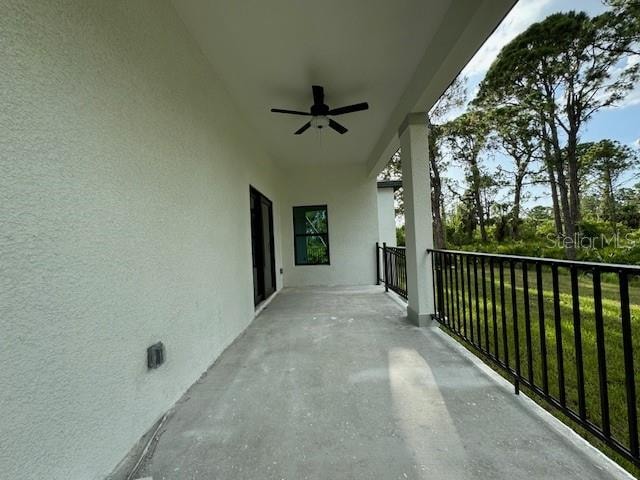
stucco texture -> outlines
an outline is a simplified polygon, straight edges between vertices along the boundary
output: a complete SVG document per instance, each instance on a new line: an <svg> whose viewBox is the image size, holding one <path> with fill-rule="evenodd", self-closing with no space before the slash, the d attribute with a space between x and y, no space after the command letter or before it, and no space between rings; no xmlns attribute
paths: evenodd
<svg viewBox="0 0 640 480"><path fill-rule="evenodd" d="M3 0L0 5L0 360L0 477L8 479L100 479L107 475L146 430L164 413L253 319L249 201L250 183L274 201L278 231L277 170L255 142L246 124L167 0L125 0L25 1ZM155 371L146 371L146 347L160 340L167 346L167 363Z"/></svg>
<svg viewBox="0 0 640 480"><path fill-rule="evenodd" d="M378 222L379 228L379 242L381 246L384 242L389 246L396 246L397 242L396 234L395 213L395 209L394 188L378 188L377 193Z"/></svg>
<svg viewBox="0 0 640 480"><path fill-rule="evenodd" d="M282 221L284 280L285 286L363 285L375 284L375 243L378 239L377 196L376 179L368 176L364 167L354 166L343 166L339 168L329 165L319 165L311 168L292 169L285 172L287 187L281 203L282 207L280 217ZM327 205L330 254L330 265L295 265L293 242L293 226L292 207L305 205Z"/></svg>

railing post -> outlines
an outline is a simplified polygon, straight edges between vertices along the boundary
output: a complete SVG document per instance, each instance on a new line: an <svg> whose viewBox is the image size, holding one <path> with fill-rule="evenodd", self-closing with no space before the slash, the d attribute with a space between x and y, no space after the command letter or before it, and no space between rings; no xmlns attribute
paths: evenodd
<svg viewBox="0 0 640 480"><path fill-rule="evenodd" d="M386 242L383 242L383 260L384 272L383 274L384 276L385 292L388 292L388 260L387 247Z"/></svg>
<svg viewBox="0 0 640 480"><path fill-rule="evenodd" d="M380 259L379 246L379 242L376 242L375 248L376 264L376 285L380 285Z"/></svg>

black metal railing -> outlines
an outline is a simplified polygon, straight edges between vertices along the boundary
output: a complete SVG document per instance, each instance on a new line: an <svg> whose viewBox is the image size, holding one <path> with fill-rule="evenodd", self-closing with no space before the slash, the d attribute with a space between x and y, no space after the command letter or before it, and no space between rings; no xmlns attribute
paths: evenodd
<svg viewBox="0 0 640 480"><path fill-rule="evenodd" d="M377 284L384 283L386 291L391 290L407 300L407 281L406 262L405 247L392 247L388 246L384 242L382 247L376 241L376 274Z"/></svg>
<svg viewBox="0 0 640 480"><path fill-rule="evenodd" d="M487 360L496 365L512 378L517 394L521 383L614 450L638 466L640 462L638 430L638 399L636 395L639 359L633 359L640 349L640 336L636 332L640 318L640 267L632 266L443 250L430 250L432 258L436 312L435 316L442 326L471 346Z"/></svg>

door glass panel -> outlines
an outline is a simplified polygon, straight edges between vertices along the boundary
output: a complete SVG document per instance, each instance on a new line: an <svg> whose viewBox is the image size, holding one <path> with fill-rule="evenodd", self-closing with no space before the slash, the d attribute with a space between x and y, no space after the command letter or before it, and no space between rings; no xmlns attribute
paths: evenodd
<svg viewBox="0 0 640 480"><path fill-rule="evenodd" d="M262 201L261 205L262 225L262 238L264 257L264 277L265 293L268 297L275 290L274 280L273 276L274 260L272 257L272 223L271 206Z"/></svg>

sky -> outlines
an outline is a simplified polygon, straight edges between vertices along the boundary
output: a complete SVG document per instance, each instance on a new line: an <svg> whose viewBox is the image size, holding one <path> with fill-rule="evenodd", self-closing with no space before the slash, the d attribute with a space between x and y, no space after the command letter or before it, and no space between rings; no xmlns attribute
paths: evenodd
<svg viewBox="0 0 640 480"><path fill-rule="evenodd" d="M460 75L467 78L467 88L470 100L474 97L480 82L503 46L532 24L543 19L551 13L574 10L583 11L594 17L608 8L599 0L520 0L463 70ZM605 138L609 138L640 149L640 83L618 106L606 109L596 113L581 131L581 141L597 141ZM550 199L544 187L537 187L531 190L532 196L525 204L525 209L537 205L550 205ZM498 154L486 160L485 165L492 170L500 163L510 170L510 160ZM455 181L461 182L463 178L462 168L452 165L445 175ZM627 181L627 186L633 186L639 172L630 172L622 181ZM509 193L505 191L498 196L497 201L501 201ZM450 118L457 116L461 111L450 113ZM640 61L637 57L634 61Z"/></svg>

